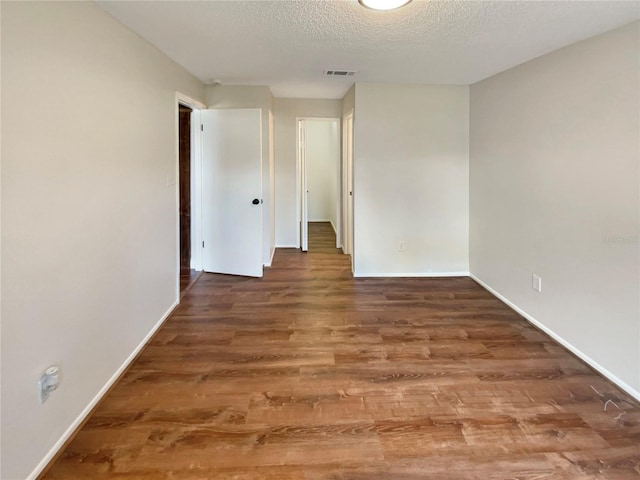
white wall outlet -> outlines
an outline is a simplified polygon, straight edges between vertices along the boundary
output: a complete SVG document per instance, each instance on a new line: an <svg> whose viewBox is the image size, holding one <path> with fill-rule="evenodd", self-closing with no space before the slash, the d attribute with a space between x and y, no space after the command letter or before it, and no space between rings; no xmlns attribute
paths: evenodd
<svg viewBox="0 0 640 480"><path fill-rule="evenodd" d="M400 241L398 247L398 251L400 252L404 252L405 250L405 243L404 241Z"/></svg>
<svg viewBox="0 0 640 480"><path fill-rule="evenodd" d="M542 293L541 292L542 287L541 284L541 277L537 275L533 274L532 277L532 288L538 292Z"/></svg>
<svg viewBox="0 0 640 480"><path fill-rule="evenodd" d="M55 366L51 366L45 370L41 377L39 381L40 393L40 404L44 403L48 398L51 393L56 390L59 384L60 376L60 371L59 367Z"/></svg>

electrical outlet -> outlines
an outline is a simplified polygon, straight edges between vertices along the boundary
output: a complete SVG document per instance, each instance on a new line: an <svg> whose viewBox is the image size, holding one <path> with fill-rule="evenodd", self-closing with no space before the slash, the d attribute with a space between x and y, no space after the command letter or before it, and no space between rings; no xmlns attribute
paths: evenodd
<svg viewBox="0 0 640 480"><path fill-rule="evenodd" d="M40 403L42 404L46 402L50 394L57 389L59 384L60 378L60 371L59 367L55 366L51 366L45 370L40 379L38 383L40 392Z"/></svg>
<svg viewBox="0 0 640 480"><path fill-rule="evenodd" d="M537 275L533 274L532 277L532 288L538 292L542 293L541 292L542 287L541 284L541 277Z"/></svg>
<svg viewBox="0 0 640 480"><path fill-rule="evenodd" d="M398 251L400 252L404 252L405 250L405 243L404 241L400 241L398 247Z"/></svg>

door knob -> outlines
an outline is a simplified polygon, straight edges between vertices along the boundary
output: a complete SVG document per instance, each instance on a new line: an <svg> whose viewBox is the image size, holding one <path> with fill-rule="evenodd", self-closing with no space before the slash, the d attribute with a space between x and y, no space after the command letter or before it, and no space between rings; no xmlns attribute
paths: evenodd
<svg viewBox="0 0 640 480"><path fill-rule="evenodd" d="M260 204L260 200L256 198L257 199L253 199L252 203L253 205L257 205Z"/></svg>

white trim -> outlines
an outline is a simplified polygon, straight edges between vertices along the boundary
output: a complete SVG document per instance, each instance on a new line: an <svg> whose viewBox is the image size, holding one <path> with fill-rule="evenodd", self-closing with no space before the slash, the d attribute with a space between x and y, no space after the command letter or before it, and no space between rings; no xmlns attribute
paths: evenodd
<svg viewBox="0 0 640 480"><path fill-rule="evenodd" d="M305 245L305 241L308 241L308 226L303 223L309 220L305 218L306 210L306 206L301 205L306 201L306 174L304 171L305 162L303 162L302 153L304 150L304 141L302 137L304 130L303 126L304 119L296 117L296 182L297 188L296 193L297 215L297 241L298 247L305 251L308 245ZM306 239L302 231L306 232Z"/></svg>
<svg viewBox="0 0 640 480"><path fill-rule="evenodd" d="M280 245L276 245L274 250L279 248L294 249L299 249L300 247L299 245L293 244L278 244Z"/></svg>
<svg viewBox="0 0 640 480"><path fill-rule="evenodd" d="M180 302L176 300L162 317L127 358L124 362L72 423L27 478L27 480L35 480L49 463L55 456L65 443L82 423L95 407L128 367L157 331L163 324Z"/></svg>
<svg viewBox="0 0 640 480"><path fill-rule="evenodd" d="M414 278L412 277L422 278L455 277L469 277L470 273L467 271L462 271L458 272L432 272L424 273L420 272L416 273L368 273L362 274L354 272L354 277L359 278L382 278L386 277L391 278Z"/></svg>
<svg viewBox="0 0 640 480"><path fill-rule="evenodd" d="M349 195L350 187L353 195L354 187L354 155L355 151L354 144L355 135L354 122L354 110L352 107L342 118L342 161L341 184L341 202L342 212L340 221L341 225L340 231L341 235L340 243L342 247L343 254L350 254L352 275L355 273L355 256L354 227L355 205L353 196ZM351 140L351 150L348 149L349 137ZM351 212L349 212L349 204L351 201ZM349 129L349 122L351 122L351 129ZM347 181L351 177L351 184ZM349 158L352 160L349 165Z"/></svg>
<svg viewBox="0 0 640 480"><path fill-rule="evenodd" d="M177 102L182 103L192 108L199 109L206 109L207 105L186 95L176 91L176 98Z"/></svg>
<svg viewBox="0 0 640 480"><path fill-rule="evenodd" d="M535 326L551 337L555 341L585 362L605 377L634 398L640 401L640 392L636 390L632 387L592 359L591 358L548 327L520 308L504 296L481 280L473 274L469 274L469 277L506 304Z"/></svg>
<svg viewBox="0 0 640 480"><path fill-rule="evenodd" d="M271 267L275 253L276 247L275 247L271 249L271 252L269 262L264 264L264 267Z"/></svg>

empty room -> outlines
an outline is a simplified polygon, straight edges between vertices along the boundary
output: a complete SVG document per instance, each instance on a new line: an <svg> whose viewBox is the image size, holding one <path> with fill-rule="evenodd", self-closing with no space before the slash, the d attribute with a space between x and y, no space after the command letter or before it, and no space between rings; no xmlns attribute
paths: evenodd
<svg viewBox="0 0 640 480"><path fill-rule="evenodd" d="M1 1L0 316L1 429L0 476L1 480L488 480L615 480L640 478L640 1L273 0L133 1Z"/></svg>

